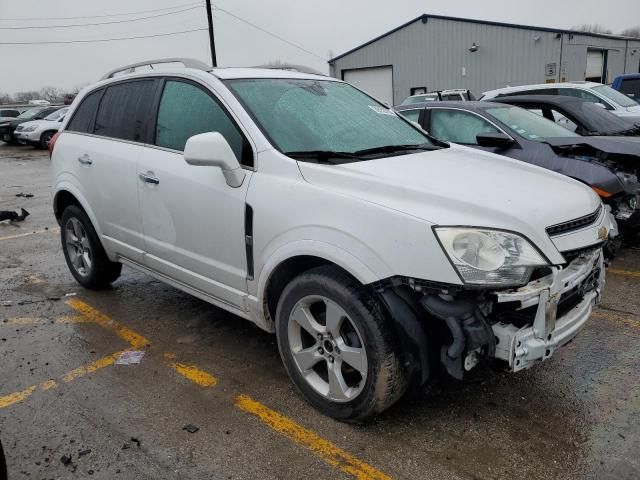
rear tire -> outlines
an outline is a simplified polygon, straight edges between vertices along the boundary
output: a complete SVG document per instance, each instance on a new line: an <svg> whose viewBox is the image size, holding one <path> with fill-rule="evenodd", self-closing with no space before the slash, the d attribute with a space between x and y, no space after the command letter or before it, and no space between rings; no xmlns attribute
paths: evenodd
<svg viewBox="0 0 640 480"><path fill-rule="evenodd" d="M61 222L61 238L64 255L69 269L78 283L89 289L105 289L120 276L122 264L109 260L85 211L77 205L71 205L64 210Z"/></svg>
<svg viewBox="0 0 640 480"><path fill-rule="evenodd" d="M357 422L379 414L400 399L407 389L408 379L403 363L403 357L391 320L378 300L370 292L342 270L333 266L321 266L296 277L284 290L279 300L276 315L276 329L279 351L288 374L309 403L324 414L342 421Z"/></svg>

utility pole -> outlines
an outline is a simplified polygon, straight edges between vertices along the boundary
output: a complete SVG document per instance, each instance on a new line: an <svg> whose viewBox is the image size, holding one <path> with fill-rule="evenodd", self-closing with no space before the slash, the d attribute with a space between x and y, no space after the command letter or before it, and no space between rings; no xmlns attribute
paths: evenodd
<svg viewBox="0 0 640 480"><path fill-rule="evenodd" d="M215 46L213 26L212 9L211 0L206 0L206 7L208 24L208 28L210 47L211 55L212 67L217 67L217 62Z"/></svg>

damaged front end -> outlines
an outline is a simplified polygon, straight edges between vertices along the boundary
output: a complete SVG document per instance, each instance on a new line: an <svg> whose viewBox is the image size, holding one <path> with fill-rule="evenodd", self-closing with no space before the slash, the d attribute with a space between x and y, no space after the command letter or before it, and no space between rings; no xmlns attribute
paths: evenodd
<svg viewBox="0 0 640 480"><path fill-rule="evenodd" d="M405 352L410 373L421 372L421 384L427 380L434 369L442 369L454 378L461 379L483 359L500 360L508 371L517 372L552 357L556 350L571 341L588 321L594 305L598 303L605 284L605 274L603 245L607 235L608 210L600 206L592 215L547 228L550 237L565 259L561 265L541 264L527 247L526 240L513 233L493 232L496 245L488 243L479 248L471 244L478 239L464 235L468 232L485 235L491 230L442 227L434 228L458 272L463 271L464 285L449 285L403 277L394 277L375 285L396 323ZM462 269L464 256L473 248L476 256L469 263L474 261L485 269L468 272ZM506 287L495 285L500 274L506 282L519 278L523 281ZM493 270L487 269L493 260L492 255L510 268L492 266ZM508 251L506 259L497 248L497 244ZM577 244L587 246L570 250L564 247ZM494 285L481 286L482 276ZM447 244L451 231L455 231L453 239ZM513 238L523 240L519 245Z"/></svg>
<svg viewBox="0 0 640 480"><path fill-rule="evenodd" d="M625 222L637 215L637 208L640 197L640 142L622 137L581 137L577 139L572 137L568 139L548 139L547 142L558 157L576 160L578 162L567 162L561 168L559 172L588 183L601 197L604 203L609 205L614 216L618 221Z"/></svg>

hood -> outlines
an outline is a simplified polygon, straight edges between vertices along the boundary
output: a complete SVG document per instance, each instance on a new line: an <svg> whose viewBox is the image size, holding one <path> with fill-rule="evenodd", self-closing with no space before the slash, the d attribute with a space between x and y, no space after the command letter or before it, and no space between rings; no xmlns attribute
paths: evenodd
<svg viewBox="0 0 640 480"><path fill-rule="evenodd" d="M562 147L587 146L605 153L620 155L631 155L637 157L636 161L640 162L640 137L610 136L590 136L586 137L550 138L544 141L553 147Z"/></svg>
<svg viewBox="0 0 640 480"><path fill-rule="evenodd" d="M36 126L36 128L56 126L57 124L58 128L63 124L60 122L45 120L32 120L30 121L25 121L20 124L23 129L32 126Z"/></svg>
<svg viewBox="0 0 640 480"><path fill-rule="evenodd" d="M570 178L523 162L465 147L453 145L446 149L337 165L323 165L298 161L302 175L308 182L416 217L435 225L466 225L501 229L519 232L533 241L552 260L559 255L544 228L590 214L602 203L592 189Z"/></svg>

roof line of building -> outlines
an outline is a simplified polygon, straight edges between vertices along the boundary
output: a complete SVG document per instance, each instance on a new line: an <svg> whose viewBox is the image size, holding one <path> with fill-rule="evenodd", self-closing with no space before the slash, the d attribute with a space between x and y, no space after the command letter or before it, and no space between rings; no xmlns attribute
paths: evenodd
<svg viewBox="0 0 640 480"><path fill-rule="evenodd" d="M598 33L586 32L568 29L561 29L546 27L539 27L530 25L514 24L508 23L456 17L426 14L423 14L415 18L368 41L328 60L331 63L343 57L375 42L400 30L418 21L421 21L426 24L431 17L433 19L446 20L487 25L529 30L534 31L567 34L576 34L602 38L621 40L640 40L636 38L619 35Z"/></svg>

